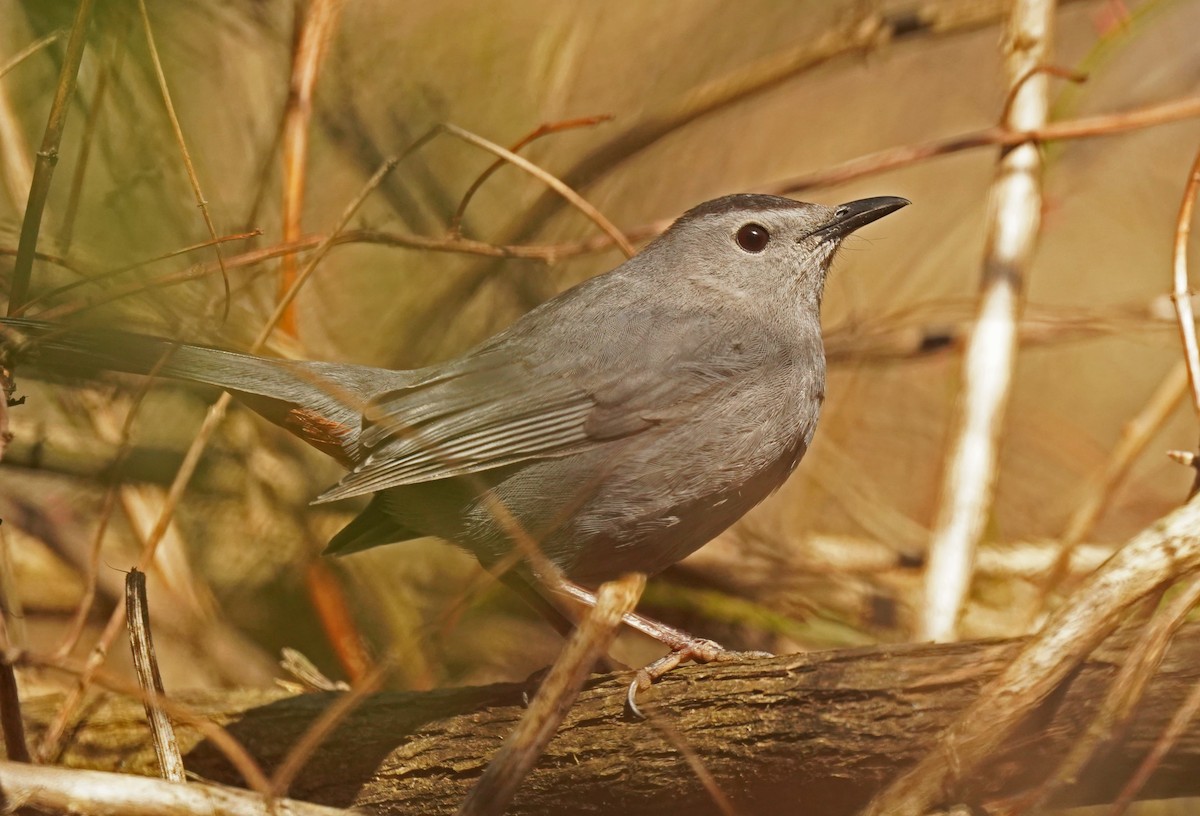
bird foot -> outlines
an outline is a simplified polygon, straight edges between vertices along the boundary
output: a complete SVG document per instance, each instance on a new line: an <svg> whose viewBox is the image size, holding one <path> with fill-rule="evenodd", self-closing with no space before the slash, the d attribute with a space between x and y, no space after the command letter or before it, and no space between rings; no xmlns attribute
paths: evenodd
<svg viewBox="0 0 1200 816"><path fill-rule="evenodd" d="M736 662L750 659L772 657L771 653L759 651L736 651L727 649L714 641L700 638L693 638L675 645L671 652L637 671L627 693L625 709L626 715L635 719L646 719L636 702L637 694L650 688L653 683L680 665L689 661L699 664Z"/></svg>
<svg viewBox="0 0 1200 816"><path fill-rule="evenodd" d="M521 696L522 706L528 710L534 697L551 670L551 666L546 666L531 673L521 684Z"/></svg>

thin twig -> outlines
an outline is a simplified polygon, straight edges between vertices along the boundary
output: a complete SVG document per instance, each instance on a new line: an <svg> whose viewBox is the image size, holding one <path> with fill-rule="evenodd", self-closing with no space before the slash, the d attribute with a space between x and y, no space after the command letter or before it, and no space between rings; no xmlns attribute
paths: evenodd
<svg viewBox="0 0 1200 816"><path fill-rule="evenodd" d="M1191 691L1150 751L1119 795L1109 811L1109 816L1122 816L1165 757L1183 734L1200 709L1200 683L1197 683Z"/></svg>
<svg viewBox="0 0 1200 816"><path fill-rule="evenodd" d="M259 351L283 319L291 304L333 246L336 239L365 200L382 182L386 175L394 169L400 160L397 156L385 160L345 209L331 232L316 248L301 271L292 282L288 289L280 295L276 307L250 348L250 354Z"/></svg>
<svg viewBox="0 0 1200 816"><path fill-rule="evenodd" d="M144 570L152 559L174 515L175 510L192 477L210 438L222 421L232 400L231 394L225 391L211 406L187 451L163 502L156 524L146 537L137 567ZM82 701L89 683L106 659L108 651L124 623L124 608L119 606L112 613L104 630L89 656L79 681L70 692L44 735L39 747L40 757L47 758L54 756L59 750L68 725ZM304 269L281 299L250 349L251 353L258 351L270 337L285 310L311 276L317 265L325 256L340 231L369 194L395 165L397 159L389 159L376 172L343 214L335 228L313 253Z"/></svg>
<svg viewBox="0 0 1200 816"><path fill-rule="evenodd" d="M1016 355L1016 327L1020 312L1024 277L1030 266L1040 226L1042 159L1036 142L1014 146L1001 155L993 182L980 306L963 361L963 390L952 426L951 443L944 467L940 500L931 536L918 639L951 640L956 636L959 614L969 589L974 553L991 512L997 468L998 449ZM1045 124L1048 101L1048 79L1043 73L1029 76L1029 72L1050 59L1055 4L1050 0L1016 0L1005 39L1006 71L1010 86L1020 84L1002 126L1011 131L1036 129Z"/></svg>
<svg viewBox="0 0 1200 816"><path fill-rule="evenodd" d="M291 647L281 648L280 668L294 679L294 681L276 679L278 684L290 689L294 688L297 694L315 691L326 692L346 692L351 690L350 685L344 681L334 681L321 672L305 654Z"/></svg>
<svg viewBox="0 0 1200 816"><path fill-rule="evenodd" d="M0 720L7 756L10 761L27 763L32 761L26 740L21 711L19 692L13 664L6 653L0 655Z"/></svg>
<svg viewBox="0 0 1200 816"><path fill-rule="evenodd" d="M83 286L101 284L118 276L140 268L202 249L210 248L216 244L246 240L263 234L261 228L247 232L222 236L214 240L207 240L165 252L149 258L91 274L43 293L27 301L25 308L27 310L45 301L60 298L67 293Z"/></svg>
<svg viewBox="0 0 1200 816"><path fill-rule="evenodd" d="M994 23L1004 15L1010 0L941 0L935 3L921 1L892 5L880 12L869 6L865 13L857 11L847 22L797 46L767 55L702 84L660 106L587 154L562 175L563 181L575 189L586 189L612 170L682 128L783 85L806 72L843 57L869 53L888 44L919 40L977 29ZM524 213L523 223L513 232L518 242L555 212L558 202L546 195Z"/></svg>
<svg viewBox="0 0 1200 816"><path fill-rule="evenodd" d="M118 500L130 524L139 529L139 518L132 508L133 498L130 487L121 483L121 468L132 450L133 428L146 398L154 384L158 371L171 359L169 352L160 357L141 382L133 395L116 439L117 451L110 464L113 475L100 508L92 537L84 592L77 606L73 621L56 653L64 658L73 651L82 635L96 595L102 544ZM106 413L102 407L93 407L87 414L94 430L102 437L110 436L108 423L104 421Z"/></svg>
<svg viewBox="0 0 1200 816"><path fill-rule="evenodd" d="M148 777L105 772L30 765L0 761L0 775L5 803L46 813L122 814L126 816L206 816L210 814L229 816L343 816L357 812L291 800L266 800L253 792L211 784L180 785Z"/></svg>
<svg viewBox="0 0 1200 816"><path fill-rule="evenodd" d="M164 104L185 168L196 202L202 214L206 226L213 244L214 251L221 274L225 296L225 309L224 316L227 317L230 304L229 281L215 227L186 143L185 138L172 101L144 0L138 0L138 7L148 47L149 53Z"/></svg>
<svg viewBox="0 0 1200 816"><path fill-rule="evenodd" d="M60 30L56 30L35 41L18 52L0 66L0 78L2 78L30 57L47 47L59 39L64 32Z"/></svg>
<svg viewBox="0 0 1200 816"><path fill-rule="evenodd" d="M123 65L132 21L132 7L123 2L116 8L112 25L112 32L109 57L100 61L79 144L71 183L60 226L59 243L62 252L68 253L72 244L78 208L82 198L83 186L99 119L110 84L114 85L118 82Z"/></svg>
<svg viewBox="0 0 1200 816"><path fill-rule="evenodd" d="M80 0L68 40L63 62L29 190L12 277L7 313L11 316L20 314L29 288L38 236L70 104L73 96L95 0Z"/></svg>
<svg viewBox="0 0 1200 816"><path fill-rule="evenodd" d="M1189 280L1187 254L1192 219L1197 191L1200 187L1200 150L1194 160L1184 192L1177 219L1173 250L1173 282L1172 301L1175 307L1192 396L1193 409L1200 418L1200 350L1197 341Z"/></svg>
<svg viewBox="0 0 1200 816"><path fill-rule="evenodd" d="M1181 340L1191 389L1194 413L1200 418L1200 349L1198 349L1194 315L1192 306L1187 257L1191 224L1197 192L1200 187L1200 151L1198 151L1186 185L1178 216L1175 233L1173 258L1174 282L1172 298L1177 314ZM1200 488L1200 468L1196 468L1189 496L1194 495Z"/></svg>
<svg viewBox="0 0 1200 816"><path fill-rule="evenodd" d="M177 723L194 729L227 759L246 785L260 795L267 796L270 790L270 782L256 759L230 732L205 713L165 696L159 696L157 702ZM88 677L89 681L107 690L145 702L147 696L139 686L99 668L92 667L88 662L23 651L16 659L18 665L63 672L78 678Z"/></svg>
<svg viewBox="0 0 1200 816"><path fill-rule="evenodd" d="M303 570L304 583L313 610L342 670L351 682L358 682L371 673L373 661L366 647L362 633L358 630L350 605L338 576L326 560L318 556L309 560Z"/></svg>
<svg viewBox="0 0 1200 816"><path fill-rule="evenodd" d="M390 668L390 664L380 663L363 675L349 692L341 695L313 721L300 737L289 749L288 753L272 774L270 796L277 798L284 796L306 764L320 746L346 718L356 708L372 693L378 689Z"/></svg>
<svg viewBox="0 0 1200 816"><path fill-rule="evenodd" d="M1036 65L1028 70L1026 74L1011 85L1002 108L1000 119L1002 123L1009 121L1011 111L1018 94L1028 80L1040 74L1044 74L1063 79L1080 85L1088 80L1088 74L1060 66L1050 65Z"/></svg>
<svg viewBox="0 0 1200 816"><path fill-rule="evenodd" d="M1192 576L1185 585L1151 620L1140 638L1136 640L1108 690L1104 701L1084 735L1075 741L1071 750L1050 778L1037 790L1031 809L1038 810L1063 790L1077 783L1080 774L1086 766L1118 741L1123 739L1150 682L1155 676L1175 633L1187 620L1189 614L1200 600L1200 577Z"/></svg>
<svg viewBox="0 0 1200 816"><path fill-rule="evenodd" d="M1069 519L1060 538L1060 551L1052 566L1038 581L1040 585L1038 600L1029 605L1024 628L1029 628L1044 610L1051 595L1066 577L1075 550L1082 541L1089 536L1108 505L1111 495L1124 480L1131 467L1182 400L1188 389L1187 366L1181 361L1168 372L1142 409L1124 425L1121 436L1102 469Z"/></svg>
<svg viewBox="0 0 1200 816"><path fill-rule="evenodd" d="M138 569L145 570L153 562L155 554L174 516L174 511L188 486L203 453L205 444L222 420L230 402L230 394L224 393L210 408L184 457L162 503L162 508L155 525L147 535L137 565ZM84 671L76 684L67 695L62 706L41 740L38 751L40 758L46 760L53 758L59 751L71 719L82 702L95 673L106 661L108 652L124 624L125 608L119 605L114 608L104 629L88 656Z"/></svg>
<svg viewBox="0 0 1200 816"><path fill-rule="evenodd" d="M140 533L140 516L135 512L136 488L121 484L120 473L132 450L132 437L134 424L159 371L171 359L169 352L160 357L142 380L133 395L115 440L117 450L109 465L114 477L109 485L98 514L89 553L84 592L78 604L72 622L55 654L65 658L73 651L82 635L96 595L102 544L118 500L130 524ZM109 439L112 435L106 420L108 406L94 407L86 412L98 436Z"/></svg>
<svg viewBox="0 0 1200 816"><path fill-rule="evenodd" d="M542 124L512 145L509 150L515 153L534 141L549 135L572 129L590 127L612 120L613 116L606 114ZM499 158L481 173L464 194L462 199L450 222L449 232L452 237L461 237L461 224L467 208L474 195L493 174L507 163L503 158Z"/></svg>
<svg viewBox="0 0 1200 816"><path fill-rule="evenodd" d="M12 373L11 363L0 349L0 461L2 461L13 436L10 426L8 408L15 403L12 398L15 391L15 384Z"/></svg>
<svg viewBox="0 0 1200 816"><path fill-rule="evenodd" d="M627 257L632 257L636 251L625 235L598 210L569 186L543 169L514 153L486 139L450 123L445 123L440 127L446 132L498 156L534 177L540 180L591 220L604 232L608 235Z"/></svg>
<svg viewBox="0 0 1200 816"><path fill-rule="evenodd" d="M603 585L598 590L596 603L566 643L554 665L547 674L524 716L504 742L459 809L459 816L491 816L505 811L523 780L540 757L572 705L597 659L605 652L625 614L633 610L645 586L645 575L633 573Z"/></svg>
<svg viewBox="0 0 1200 816"><path fill-rule="evenodd" d="M308 152L308 140L315 88L323 58L336 27L344 0L313 0L295 7L300 29L295 41L288 99L282 126L283 186L282 205L282 237L285 242L301 238ZM278 292L280 297L292 287L297 273L295 256L290 254L282 257ZM285 312L280 325L281 330L292 337L297 333L295 309L291 308Z"/></svg>
<svg viewBox="0 0 1200 816"><path fill-rule="evenodd" d="M8 597L4 596L0 598L0 669L0 731L3 735L8 760L27 763L32 761L26 739L18 686L12 656L15 652L8 633L8 615L12 612L8 607ZM0 546L7 550L7 544L0 530Z"/></svg>
<svg viewBox="0 0 1200 816"><path fill-rule="evenodd" d="M122 487L118 475L108 486L97 516L95 529L90 542L86 575L84 577L84 589L63 639L55 654L65 658L75 649L84 632L96 598L103 541L116 506L118 494ZM131 449L130 441L127 436L125 441L119 446L117 456L118 464ZM132 406L127 415L129 419L136 415L136 410ZM120 473L119 467L113 469L114 474Z"/></svg>
<svg viewBox="0 0 1200 816"><path fill-rule="evenodd" d="M1200 97L1187 97L1159 105L1047 125L1040 129L1012 132L996 127L869 154L809 175L755 187L757 191L783 194L830 186L964 150L1059 140L1107 136L1200 116ZM575 256L604 251L613 246L613 240L607 233L578 241L546 245L496 244L455 237L430 237L392 231L363 229L349 230L336 237L334 244L369 243L423 251L476 255L484 257L533 260L551 264ZM151 290L198 280L219 271L219 264L200 264L148 281L117 288L91 301L65 304L48 310L40 316L47 319L64 317ZM290 243L284 243L239 254L226 260L228 269L251 267L291 253L312 249L330 238L326 235L312 235ZM621 231L629 240L646 240L661 234L674 219L661 219ZM66 259L39 254L39 259L71 268ZM11 252L0 247L0 255Z"/></svg>
<svg viewBox="0 0 1200 816"><path fill-rule="evenodd" d="M962 780L970 779L1009 737L1107 636L1125 620L1128 610L1158 588L1200 568L1200 497L1194 499L1137 534L1081 585L1064 604L1053 612L1040 634L1028 642L1001 675L988 684L972 704L937 739L934 748L918 764L904 773L873 801L862 816L919 816L952 798Z"/></svg>
<svg viewBox="0 0 1200 816"><path fill-rule="evenodd" d="M126 575L126 618L135 674L142 692L147 719L150 725L153 744L158 759L161 776L169 781L181 783L186 781L185 769L172 724L158 701L165 693L154 647L150 625L145 573L135 568Z"/></svg>
<svg viewBox="0 0 1200 816"><path fill-rule="evenodd" d="M14 211L20 211L29 193L33 170L30 161L30 152L17 115L5 86L0 83L0 152L4 153L0 160L3 170L0 175ZM27 59L62 37L63 31L54 31L26 47L0 66L0 79Z"/></svg>
<svg viewBox="0 0 1200 816"><path fill-rule="evenodd" d="M685 735L668 721L661 713L650 706L642 705L642 710L647 720L684 758L693 774L698 780L716 809L724 816L738 816L738 810L724 791L695 748L689 744Z"/></svg>
<svg viewBox="0 0 1200 816"><path fill-rule="evenodd" d="M768 184L760 188L761 192L785 195L817 188L831 187L863 177L916 164L932 158L989 146L1010 147L1027 143L1047 143L1065 140L1102 137L1173 122L1200 116L1200 97L1191 96L1141 108L1031 127L999 125L916 144L890 148L855 158L828 168Z"/></svg>

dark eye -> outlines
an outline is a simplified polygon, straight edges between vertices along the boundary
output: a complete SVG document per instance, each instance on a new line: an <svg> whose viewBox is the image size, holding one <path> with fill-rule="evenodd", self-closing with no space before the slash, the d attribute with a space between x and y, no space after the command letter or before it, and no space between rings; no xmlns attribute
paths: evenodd
<svg viewBox="0 0 1200 816"><path fill-rule="evenodd" d="M744 250L751 253L759 253L765 249L770 239L770 235L767 229L758 223L749 223L742 226L736 234L736 240L739 246Z"/></svg>

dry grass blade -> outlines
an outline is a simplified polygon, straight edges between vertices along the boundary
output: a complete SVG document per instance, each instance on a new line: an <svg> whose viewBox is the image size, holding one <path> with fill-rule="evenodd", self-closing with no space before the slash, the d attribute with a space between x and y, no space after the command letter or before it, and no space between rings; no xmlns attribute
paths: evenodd
<svg viewBox="0 0 1200 816"><path fill-rule="evenodd" d="M26 740L24 723L22 717L19 693L13 662L10 657L12 649L8 633L8 597L0 598L4 606L0 610L0 731L3 735L6 752L9 760L28 763L32 761ZM0 547L7 549L7 543L0 538ZM0 402L0 413L4 410Z"/></svg>
<svg viewBox="0 0 1200 816"><path fill-rule="evenodd" d="M1035 811L1051 800L1059 791L1076 783L1081 772L1089 762L1123 736L1150 681L1154 677L1175 634L1186 621L1189 614L1200 600L1200 577L1193 576L1176 596L1151 620L1142 636L1135 642L1127 659L1123 661L1100 709L1084 736L1076 741L1070 754L1062 761L1052 777L1036 793Z"/></svg>
<svg viewBox="0 0 1200 816"><path fill-rule="evenodd" d="M645 575L631 574L601 586L597 593L597 602L568 641L531 702L526 713L498 751L459 809L460 816L480 816L503 813L525 777L535 764L569 710L597 659L605 652L625 614L633 610L645 585Z"/></svg>
<svg viewBox="0 0 1200 816"><path fill-rule="evenodd" d="M95 0L80 0L67 45L63 63L30 187L19 240L16 261L13 269L8 308L9 316L20 314L29 288L38 237L58 151L75 87Z"/></svg>
<svg viewBox="0 0 1200 816"><path fill-rule="evenodd" d="M1178 215L1173 250L1173 283L1172 300L1177 313L1178 323L1192 395L1193 408L1200 418L1200 348L1198 348L1189 280L1187 254L1192 219L1197 191L1200 187L1200 151L1198 151L1192 166Z"/></svg>
<svg viewBox="0 0 1200 816"><path fill-rule="evenodd" d="M1180 208L1175 233L1173 259L1174 282L1172 300L1175 307L1192 396L1193 409L1200 419L1200 351L1198 347L1189 281L1187 254L1192 219L1197 192L1200 187L1200 151L1198 151L1193 163ZM1195 495L1200 488L1200 468L1196 468L1190 495Z"/></svg>
<svg viewBox="0 0 1200 816"><path fill-rule="evenodd" d="M132 7L121 3L113 21L108 58L99 61L94 87L84 122L84 127L74 165L74 171L60 227L59 244L63 252L68 252L72 244L78 209L82 199L83 186L90 160L98 123L110 87L117 84L123 64L133 18Z"/></svg>
<svg viewBox="0 0 1200 816"><path fill-rule="evenodd" d="M137 568L144 570L152 563L155 553L173 518L175 509L195 472L207 442L224 417L231 399L226 392L211 407L186 454L163 501L157 522L146 538ZM42 760L48 760L57 754L71 720L82 703L88 687L107 658L108 651L123 627L125 619L125 607L117 606L113 611L100 637L90 653L78 683L68 695L55 720L42 739L38 751Z"/></svg>
<svg viewBox="0 0 1200 816"><path fill-rule="evenodd" d="M35 54L53 43L62 36L63 31L54 31L39 39L24 48L0 66L0 78L2 78L29 58Z"/></svg>
<svg viewBox="0 0 1200 816"><path fill-rule="evenodd" d="M591 127L612 120L612 115L599 115L543 124L514 144L509 150L515 153L534 141L549 135L572 129ZM460 237L461 224L467 208L474 195L490 177L506 163L505 159L499 158L481 173L464 194L462 199L451 220L450 232L453 237Z"/></svg>
<svg viewBox="0 0 1200 816"><path fill-rule="evenodd" d="M282 214L282 237L285 242L301 238L308 148L308 139L315 87L323 58L335 29L344 0L313 0L313 2L295 7L297 15L302 15L299 35L296 39L288 98L282 129L283 181ZM290 254L283 257L280 270L279 295L284 296L295 282L297 271L295 256ZM281 329L293 337L297 331L295 309L288 309L281 321Z"/></svg>
<svg viewBox="0 0 1200 816"><path fill-rule="evenodd" d="M493 153L543 182L596 224L601 230L605 232L627 257L632 257L636 251L619 229L592 205L565 183L522 157L486 139L452 124L447 123L441 126L443 130L471 144Z"/></svg>
<svg viewBox="0 0 1200 816"><path fill-rule="evenodd" d="M1163 104L1119 113L1051 124L1044 128L1025 132L1008 132L997 127L944 138L929 143L901 147L862 156L825 171L756 187L759 191L781 194L828 186L920 162L933 157L969 149L1110 135L1200 116L1200 98L1190 97ZM334 244L370 243L422 251L469 254L484 257L534 260L550 263L581 255L604 251L613 245L614 239L608 233L579 241L545 245L495 244L462 238L437 238L384 230L363 229L346 231L332 239ZM178 285L206 277L221 270L220 264L198 264L187 269L167 274L151 282L139 282L115 289L91 301L66 304L48 309L40 317L56 320L158 288ZM252 267L291 253L309 250L331 239L329 235L314 235L229 257L223 264L228 269ZM674 219L662 219L622 231L628 239L645 240L662 233ZM37 258L69 268L67 260L39 253ZM10 252L0 247L0 254Z"/></svg>
<svg viewBox="0 0 1200 816"><path fill-rule="evenodd" d="M870 804L863 816L919 816L952 798L960 780L969 778L1084 659L1123 622L1129 609L1154 590L1200 567L1200 499L1193 500L1139 533L1082 584L1067 602L1052 614L1041 633L1024 646L1018 655L939 738L935 748L914 767L904 773Z"/></svg>
<svg viewBox="0 0 1200 816"><path fill-rule="evenodd" d="M0 657L0 724L3 734L6 752L9 760L17 762L27 763L32 761L27 745L21 713L19 692L12 662L5 655Z"/></svg>
<svg viewBox="0 0 1200 816"><path fill-rule="evenodd" d="M170 721L158 701L165 693L154 648L150 625L145 573L133 568L126 576L126 618L134 668L143 696L147 719L150 725L154 747L162 776L169 781L183 783L186 779L182 756Z"/></svg>
<svg viewBox="0 0 1200 816"><path fill-rule="evenodd" d="M30 161L29 149L5 85L0 84L0 154L0 165L3 169L0 176L13 209L19 212L30 189L33 170ZM24 48L0 66L0 79L29 58L57 40L64 32L54 31Z"/></svg>
<svg viewBox="0 0 1200 816"><path fill-rule="evenodd" d="M738 816L738 810L724 791L695 748L688 743L686 736L665 719L660 712L643 707L647 722L653 726L684 758L693 774L701 784L713 805L724 816Z"/></svg>
<svg viewBox="0 0 1200 816"><path fill-rule="evenodd" d="M1200 709L1200 683L1197 683L1174 717L1116 800L1109 812L1110 816L1122 816L1170 750L1176 744Z"/></svg>
<svg viewBox="0 0 1200 816"><path fill-rule="evenodd" d="M247 232L223 236L213 240L207 240L160 254L150 258L94 274L45 292L29 300L26 305L26 310L45 301L58 298L80 287L100 284L118 276L158 262L214 246L218 244L245 240L263 234L258 229Z"/></svg>
<svg viewBox="0 0 1200 816"><path fill-rule="evenodd" d="M173 105L144 0L138 0L138 7L152 63L164 104L192 189L197 205L200 209L213 245L218 265L220 268L225 295L225 315L227 318L230 302L230 292L228 275L218 240L218 234L214 224L187 146L182 129Z"/></svg>
<svg viewBox="0 0 1200 816"><path fill-rule="evenodd" d="M1073 554L1080 543L1089 536L1108 504L1109 499L1128 473L1130 468L1181 401L1188 389L1187 366L1181 361L1166 375L1141 411L1125 424L1120 438L1101 471L1068 521L1060 538L1061 546L1057 557L1048 571L1038 579L1041 585L1037 602L1029 605L1025 629L1032 625L1034 617L1042 613L1050 597L1068 573Z"/></svg>
<svg viewBox="0 0 1200 816"><path fill-rule="evenodd" d="M191 707L164 696L159 696L156 701L168 715L172 717L181 728L189 727L194 729L229 761L247 787L264 796L269 794L270 782L255 758L228 730ZM27 652L21 652L17 665L51 670L81 677L87 676L91 682L106 690L138 700L145 704L146 694L139 686L81 661Z"/></svg>
<svg viewBox="0 0 1200 816"><path fill-rule="evenodd" d="M41 812L63 814L84 812L98 816L205 816L218 813L227 816L344 816L352 811L291 800L269 800L248 791L210 784L181 785L151 778L124 774L29 765L0 761L0 791L6 804Z"/></svg>
<svg viewBox="0 0 1200 816"><path fill-rule="evenodd" d="M956 638L958 617L969 588L974 554L992 507L999 444L1017 350L1017 330L1024 276L1029 268L1040 227L1042 159L1037 143L1015 146L1001 155L993 180L980 306L963 361L963 392L951 427L951 445L945 460L939 505L931 534L919 639L950 640ZM1005 40L1006 71L1010 86L1019 86L1006 113L1004 127L1015 132L1044 126L1048 105L1048 78L1032 71L1049 60L1055 7L1051 0L1018 0L1013 8Z"/></svg>
<svg viewBox="0 0 1200 816"><path fill-rule="evenodd" d="M345 675L353 682L358 682L366 678L372 671L372 660L361 633L357 627L351 607L338 576L328 563L319 557L309 561L304 570L304 580L308 596L315 613Z"/></svg>
<svg viewBox="0 0 1200 816"><path fill-rule="evenodd" d="M95 530L92 536L84 593L77 606L73 621L56 653L62 657L68 656L74 649L82 635L96 596L101 550L114 511L119 503L130 522L136 525L135 514L130 510L134 500L130 493L130 489L115 478L109 485L98 515ZM130 403L116 440L117 452L113 460L114 472L118 472L132 450L132 436L135 423L146 398L155 381L155 375L168 358L165 354L147 377L142 380ZM88 414L94 431L100 436L107 436L106 411L94 408Z"/></svg>
<svg viewBox="0 0 1200 816"><path fill-rule="evenodd" d="M321 744L367 696L379 688L389 668L387 664L380 664L362 677L350 692L340 696L335 703L321 713L304 733L290 748L285 758L275 770L271 779L271 796L277 798L285 795L299 774Z"/></svg>
<svg viewBox="0 0 1200 816"><path fill-rule="evenodd" d="M137 568L144 570L150 562L172 519L177 505L193 476L210 438L222 421L233 397L226 391L211 406L190 445L162 504L158 520L146 538ZM77 685L73 688L39 746L39 754L44 758L52 757L58 752L70 721L82 702L89 683L106 659L108 651L124 623L124 607L116 607L90 655ZM282 315L332 245L333 239L352 216L370 191L374 190L396 163L392 158L380 168L343 214L336 228L317 249L289 291L278 303L275 310L251 348L252 352L259 350L270 336Z"/></svg>
<svg viewBox="0 0 1200 816"><path fill-rule="evenodd" d="M333 246L337 237L365 200L379 185L383 180L399 163L399 158L393 157L383 162L357 195L345 209L334 228L329 234L315 249L305 266L292 282L289 288L281 294L273 312L250 348L250 352L254 353L260 350L283 319L295 298Z"/></svg>
<svg viewBox="0 0 1200 816"><path fill-rule="evenodd" d="M872 7L855 7L851 17L841 25L795 47L770 54L701 85L629 126L583 158L562 177L572 187L583 189L634 156L689 125L782 85L809 71L843 57L868 53L887 44L956 34L994 24L1007 12L1009 0L940 0L936 3L918 2L892 5L881 12ZM553 212L556 202L545 198L533 206L525 216L525 225L536 225L544 222ZM530 232L527 227L516 231L522 238Z"/></svg>

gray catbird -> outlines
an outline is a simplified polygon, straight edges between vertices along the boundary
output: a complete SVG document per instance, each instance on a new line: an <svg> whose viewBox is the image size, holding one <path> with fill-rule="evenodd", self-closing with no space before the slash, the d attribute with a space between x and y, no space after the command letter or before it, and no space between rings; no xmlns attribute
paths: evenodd
<svg viewBox="0 0 1200 816"><path fill-rule="evenodd" d="M630 260L557 296L457 359L413 371L264 358L119 332L67 329L21 318L0 321L26 338L22 357L45 368L81 372L106 369L187 379L228 389L266 417L349 466L349 475L317 499L318 503L373 494L368 506L330 542L327 552L341 554L424 536L438 536L472 551L486 568L498 566L514 548L514 539L533 542L571 583L569 592L586 600L586 587L631 571L656 574L719 534L783 483L810 445L824 396L826 369L818 314L828 266L846 235L910 203L898 197L867 198L832 208L773 196L742 194L711 200L685 213L665 233ZM648 679L684 659L714 660L721 648L637 615L627 621L672 647ZM510 575L527 588L540 560L528 557Z"/></svg>

